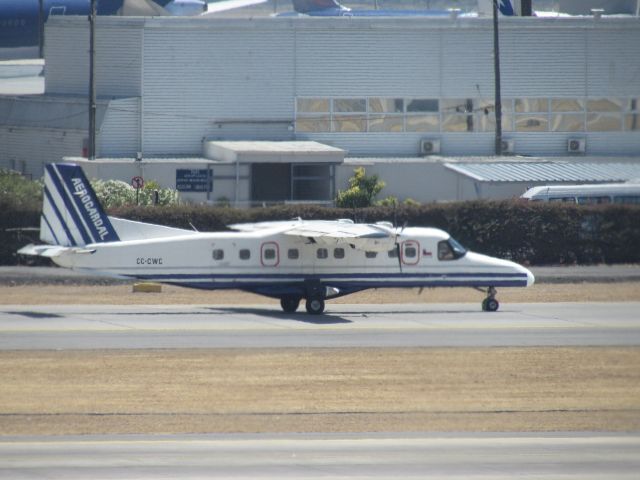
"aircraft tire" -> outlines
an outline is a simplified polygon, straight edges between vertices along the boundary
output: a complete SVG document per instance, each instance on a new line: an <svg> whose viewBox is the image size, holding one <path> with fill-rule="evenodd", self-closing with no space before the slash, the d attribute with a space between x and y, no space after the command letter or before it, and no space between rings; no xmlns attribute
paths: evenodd
<svg viewBox="0 0 640 480"><path fill-rule="evenodd" d="M296 297L284 297L280 299L281 308L284 312L289 313L294 313L298 308L300 302L300 298Z"/></svg>
<svg viewBox="0 0 640 480"><path fill-rule="evenodd" d="M323 299L315 297L316 298L310 298L306 300L306 309L309 314L317 315L323 313L325 307L325 303Z"/></svg>
<svg viewBox="0 0 640 480"><path fill-rule="evenodd" d="M494 312L498 310L499 308L499 303L496 299L492 298L488 298L487 300L486 298L486 311Z"/></svg>

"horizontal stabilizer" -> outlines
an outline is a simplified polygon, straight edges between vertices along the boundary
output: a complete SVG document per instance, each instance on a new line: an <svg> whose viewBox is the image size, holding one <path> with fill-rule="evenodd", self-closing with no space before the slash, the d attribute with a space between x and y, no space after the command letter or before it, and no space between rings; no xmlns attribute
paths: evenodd
<svg viewBox="0 0 640 480"><path fill-rule="evenodd" d="M38 245L30 244L18 250L18 254L34 256L40 256L49 258L53 258L71 250L69 247L66 247L54 245Z"/></svg>

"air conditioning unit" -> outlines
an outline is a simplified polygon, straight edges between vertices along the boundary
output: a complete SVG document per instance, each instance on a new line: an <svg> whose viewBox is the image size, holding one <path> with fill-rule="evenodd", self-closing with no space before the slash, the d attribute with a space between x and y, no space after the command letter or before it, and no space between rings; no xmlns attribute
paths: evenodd
<svg viewBox="0 0 640 480"><path fill-rule="evenodd" d="M571 138L567 140L567 151L570 153L585 153L586 149L586 142L584 138Z"/></svg>
<svg viewBox="0 0 640 480"><path fill-rule="evenodd" d="M440 139L422 139L420 142L420 154L425 155L440 154Z"/></svg>
<svg viewBox="0 0 640 480"><path fill-rule="evenodd" d="M501 149L503 154L513 154L515 150L515 142L516 141L507 139L508 140L502 140L501 143Z"/></svg>

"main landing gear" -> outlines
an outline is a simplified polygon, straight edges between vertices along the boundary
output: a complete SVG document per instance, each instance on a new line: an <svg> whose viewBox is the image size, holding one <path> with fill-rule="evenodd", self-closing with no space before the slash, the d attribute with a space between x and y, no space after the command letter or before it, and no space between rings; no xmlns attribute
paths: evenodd
<svg viewBox="0 0 640 480"><path fill-rule="evenodd" d="M487 291L487 297L482 302L482 310L485 311L493 312L497 311L499 307L499 303L495 297L497 293L496 289L493 287L489 287Z"/></svg>
<svg viewBox="0 0 640 480"><path fill-rule="evenodd" d="M310 314L322 314L325 308L325 302L323 298L319 297L313 297L306 299L305 307L307 312ZM287 297L281 298L280 303L282 310L287 313L292 313L296 312L299 306L301 299L300 297L295 297L291 296Z"/></svg>
<svg viewBox="0 0 640 480"><path fill-rule="evenodd" d="M294 313L297 309L301 300L300 297L295 297L292 296L281 298L280 303L283 311L287 313Z"/></svg>

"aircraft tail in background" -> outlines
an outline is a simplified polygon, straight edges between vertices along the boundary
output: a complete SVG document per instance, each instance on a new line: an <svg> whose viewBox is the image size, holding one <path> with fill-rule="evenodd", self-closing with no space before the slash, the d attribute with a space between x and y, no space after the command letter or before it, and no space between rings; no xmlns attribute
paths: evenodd
<svg viewBox="0 0 640 480"><path fill-rule="evenodd" d="M292 0L293 6L296 13L314 16L399 16L403 15L412 16L449 16L448 10L433 10L429 9L419 10L386 9L372 10L363 10L347 8L335 0ZM520 0L498 0L498 6L500 13L504 16L508 16L521 15ZM478 16L492 16L492 0L478 0Z"/></svg>
<svg viewBox="0 0 640 480"><path fill-rule="evenodd" d="M83 246L89 244L118 241L119 237L109 218L105 213L100 204L94 191L80 166L60 163L46 165L44 186L43 211L41 218L40 239L50 244L65 246Z"/></svg>

